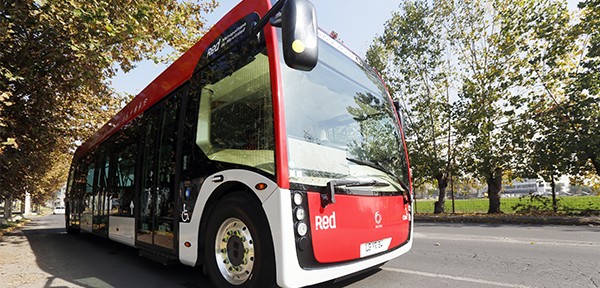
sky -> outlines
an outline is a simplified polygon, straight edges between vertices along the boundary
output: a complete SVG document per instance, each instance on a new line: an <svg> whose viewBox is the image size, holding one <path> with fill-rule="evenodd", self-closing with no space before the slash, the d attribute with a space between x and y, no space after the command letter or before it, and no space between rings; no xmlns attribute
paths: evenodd
<svg viewBox="0 0 600 288"><path fill-rule="evenodd" d="M339 34L339 39L359 56L363 57L375 36L382 34L385 21L391 18L392 12L398 10L399 1L393 0L376 0L372 2L361 0L311 0L316 9L318 25L326 32L335 31ZM137 63L136 68L126 73L119 72L112 80L112 87L118 92L124 92L136 95L141 91L169 65L167 64L156 64L150 60ZM206 17L209 25L213 25L241 0L218 0L220 6L211 14Z"/></svg>
<svg viewBox="0 0 600 288"><path fill-rule="evenodd" d="M393 11L399 11L398 7L401 1L393 0L373 0L369 1L359 0L311 0L316 9L318 26L326 32L335 31L339 34L339 38L350 49L363 58L366 52L376 35L383 35L383 28L386 21L390 19ZM118 92L125 92L136 95L140 92L166 68L169 64L156 64L150 60L137 63L136 68L127 73L119 72L112 80L112 87ZM209 25L212 26L241 0L217 0L220 4L214 12L206 16ZM570 9L575 11L578 0L567 0Z"/></svg>

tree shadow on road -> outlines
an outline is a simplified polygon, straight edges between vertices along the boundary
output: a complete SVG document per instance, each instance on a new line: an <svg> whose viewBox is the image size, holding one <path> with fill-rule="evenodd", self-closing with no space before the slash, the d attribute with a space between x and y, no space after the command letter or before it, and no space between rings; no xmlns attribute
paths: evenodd
<svg viewBox="0 0 600 288"><path fill-rule="evenodd" d="M179 264L167 266L139 256L137 249L88 233L83 233L72 235L66 233L64 228L55 228L49 227L40 219L28 224L26 229L23 229L23 234L27 239L35 256L35 261L39 268L50 275L46 280L42 287L49 288L63 287L65 282L69 283L68 287L75 285L83 287L164 287L209 288L213 287L208 277L202 274L201 268L195 268ZM363 273L313 286L313 288L340 288L356 283L381 271L378 267Z"/></svg>
<svg viewBox="0 0 600 288"><path fill-rule="evenodd" d="M64 228L41 228L45 225L29 225L22 231L27 239L36 258L35 261L39 268L50 275L42 287L61 287L57 280L62 280L74 285L85 287L172 287L182 286L190 288L201 287L212 287L207 277L202 274L200 269L181 265L166 266L138 256L138 252L135 248L120 244L95 235L84 233L73 235L67 234Z"/></svg>

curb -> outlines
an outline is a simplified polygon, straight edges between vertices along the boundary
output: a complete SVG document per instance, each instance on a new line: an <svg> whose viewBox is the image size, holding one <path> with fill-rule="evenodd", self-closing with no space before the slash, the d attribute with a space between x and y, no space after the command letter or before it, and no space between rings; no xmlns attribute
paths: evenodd
<svg viewBox="0 0 600 288"><path fill-rule="evenodd" d="M498 215L478 214L470 214L466 215L456 214L430 215L416 214L414 217L415 222L427 222L450 223L471 223L494 224L523 224L546 225L577 225L600 226L600 217L583 217L561 216L539 216L517 215L506 215L502 214Z"/></svg>

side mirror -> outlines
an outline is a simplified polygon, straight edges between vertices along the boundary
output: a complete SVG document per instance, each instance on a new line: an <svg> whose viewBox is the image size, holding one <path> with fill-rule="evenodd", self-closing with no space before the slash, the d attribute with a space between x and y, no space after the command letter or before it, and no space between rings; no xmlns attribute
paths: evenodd
<svg viewBox="0 0 600 288"><path fill-rule="evenodd" d="M284 59L287 65L292 68L305 71L310 71L316 66L318 59L318 44L316 12L312 3L308 0L285 0L282 10L281 20L282 36L282 42L284 55Z"/></svg>

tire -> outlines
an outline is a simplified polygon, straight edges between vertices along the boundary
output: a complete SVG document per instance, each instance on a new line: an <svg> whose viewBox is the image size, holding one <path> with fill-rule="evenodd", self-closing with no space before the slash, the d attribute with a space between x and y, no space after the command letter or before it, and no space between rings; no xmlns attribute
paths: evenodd
<svg viewBox="0 0 600 288"><path fill-rule="evenodd" d="M257 287L275 287L275 268L273 246L269 227L265 215L257 202L242 193L235 193L219 201L208 219L204 252L206 270L215 287L224 288L238 287L242 288Z"/></svg>

